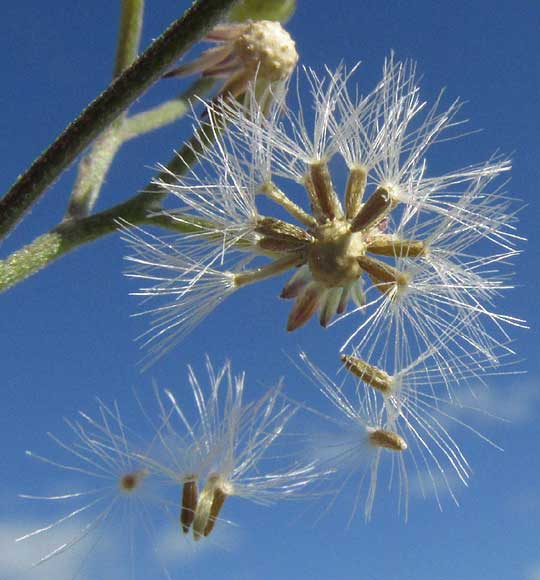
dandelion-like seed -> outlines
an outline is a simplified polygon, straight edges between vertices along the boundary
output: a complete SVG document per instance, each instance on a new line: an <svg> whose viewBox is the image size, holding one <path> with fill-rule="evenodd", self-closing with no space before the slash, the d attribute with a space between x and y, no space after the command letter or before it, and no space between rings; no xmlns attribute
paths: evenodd
<svg viewBox="0 0 540 580"><path fill-rule="evenodd" d="M160 519L166 511L166 499L159 495L159 482L146 464L137 457L149 444L138 437L125 425L117 405L107 406L99 400L97 416L93 417L81 411L77 421L66 420L71 437L62 439L49 433L49 437L66 457L62 459L50 458L28 451L28 455L76 479L69 491L48 496L23 494L23 498L38 501L45 501L65 507L65 514L52 522L20 537L16 541L30 541L34 538L48 534L73 535L37 560L32 566L40 565L74 547L91 537L91 549L95 550L100 541L110 547L115 540L116 530L121 530L122 541L128 545L114 548L119 558L125 555L124 548L130 556L131 576L138 578L136 557L142 545L149 547L151 552L156 550L163 523ZM159 560L156 564L159 573L165 578L171 578Z"/></svg>
<svg viewBox="0 0 540 580"><path fill-rule="evenodd" d="M350 522L354 516L360 503L366 478L368 482L364 502L364 516L367 521L371 518L377 488L380 463L384 456L389 455L392 467L397 466L397 471L400 503L406 504L408 480L403 455L408 448L408 442L399 431L400 427L397 423L388 421L384 413L384 407L372 391L365 389L352 390L350 396L346 393L342 385L338 385L309 359L305 353L301 353L301 358L307 369L309 378L325 397L340 413L339 417L324 415L322 416L338 427L338 433L325 436L323 440L316 443L314 453L322 469L325 467L343 480L339 492L355 474L360 476L360 482L353 505Z"/></svg>
<svg viewBox="0 0 540 580"><path fill-rule="evenodd" d="M432 495L441 511L443 494L448 494L455 504L459 505L456 488L459 483L467 487L472 468L451 431L454 426L501 450L496 444L460 418L461 411L482 411L461 403L459 394L455 388L458 384L461 395L467 387L474 389L483 383L489 363L479 353L475 365L464 355L441 358L434 347L429 351L422 353L408 366L390 373L369 363L355 355L342 355L341 360L348 374L339 386L302 353L301 357L309 372L309 377L327 399L340 411L341 419L328 418L339 426L341 433L324 453L325 464L332 465L337 474L344 474L344 483L357 472L364 473L369 467L371 475L364 506L364 516L369 520L373 507L382 451L401 452L392 456L389 488L396 482L399 491L398 510L408 519L410 478L412 470L414 483L423 496ZM353 510L354 515L362 488L363 474ZM512 370L503 372L491 370L491 375L516 374ZM355 377L354 385L350 385L349 377Z"/></svg>
<svg viewBox="0 0 540 580"><path fill-rule="evenodd" d="M404 367L449 326L475 320L462 339L461 349L492 354L501 342L508 342L505 326L522 322L498 313L491 307L499 293L510 287L502 268L517 252L513 203L491 184L511 167L504 157L439 176L429 176L427 154L434 142L450 139L444 133L461 123L454 119L461 105L457 101L444 111L440 97L429 110L420 98L414 64L387 60L382 79L372 92L356 97L348 88L351 74L341 67L321 78L308 70L314 113L310 120L298 87L299 112L286 104L284 95L276 94L270 110L259 105L253 89L247 106L228 103L210 106L210 121L224 117L227 129L214 128L215 146L205 146L199 157L201 174L161 184L182 202L182 213L168 212L173 219L194 225L195 232L177 239L149 244L132 237L134 267L129 274L152 282L142 293L148 296L171 296L172 302L148 311L158 315L148 342L156 340L152 354L157 358L201 319L187 307L192 301L206 314L233 291L290 271L280 297L294 301L287 323L289 332L302 327L318 312L320 324L326 328L336 316L344 316L351 300L357 326L344 346L351 344L384 367L389 337L396 335ZM228 281L218 293L206 298L206 274L221 271ZM347 165L347 182L340 186L335 159ZM272 206L263 197L275 204L278 216L262 215L260 207Z"/></svg>
<svg viewBox="0 0 540 580"><path fill-rule="evenodd" d="M131 560L131 577L138 577L138 557L147 559L149 551L160 555L166 526L172 525L184 535L192 532L195 541L209 536L222 518L221 511L230 498L245 498L258 504L268 505L278 500L301 495L307 485L325 475L312 463L291 459L290 452L279 454L277 444L298 408L283 397L281 383L269 389L260 396L246 402L244 396L245 374L233 375L229 361L217 369L207 357L208 387L200 382L193 369L189 367L188 382L193 394L193 412L184 404L180 405L171 391L154 388L158 413L138 402L148 428L148 437L139 429L136 433L126 426L115 403L109 407L99 401L97 418L81 412L79 421L67 421L71 437L62 439L48 435L68 459L51 458L29 452L30 456L80 480L68 492L51 495L21 495L26 499L46 501L69 506L61 517L22 536L16 541L29 541L35 537L62 531L72 535L33 564L39 565L92 537L91 549L95 550L100 541L111 547L116 533L124 540ZM164 577L172 577L159 560L156 571ZM120 558L125 552L115 546L115 552Z"/></svg>
<svg viewBox="0 0 540 580"><path fill-rule="evenodd" d="M151 455L140 458L166 480L182 487L180 521L184 534L192 529L195 541L210 535L228 498L241 497L264 505L300 492L304 486L320 476L313 465L305 463L276 467L276 458L268 457L269 450L283 434L287 424L297 411L297 407L285 401L281 394L281 385L269 389L260 398L248 403L244 402L244 374L234 376L229 361L217 370L207 358L206 365L209 387L204 388L192 368L189 368L189 381L196 407L195 419L190 420L185 405L180 405L171 391L164 391L168 407L162 401L162 396L158 392L158 400L162 409L159 431Z"/></svg>

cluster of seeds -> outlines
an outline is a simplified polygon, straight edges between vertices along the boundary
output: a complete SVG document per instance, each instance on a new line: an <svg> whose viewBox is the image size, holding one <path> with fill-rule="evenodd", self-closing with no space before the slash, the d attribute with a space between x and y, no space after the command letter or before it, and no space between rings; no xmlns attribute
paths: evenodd
<svg viewBox="0 0 540 580"><path fill-rule="evenodd" d="M70 437L62 438L48 434L64 458L47 457L28 451L28 455L64 473L76 473L79 477L78 489L52 496L24 495L27 499L47 501L66 506L65 511L58 519L21 537L16 541L25 541L67 530L76 523L74 535L44 555L35 565L42 564L67 548L83 541L87 535L95 533L96 541L111 541L104 529L107 523L112 530L124 513L129 513L132 520L123 524L129 528L130 554L150 544L154 552L159 552L163 533L169 524L175 532L191 533L195 542L209 536L221 519L220 514L228 498L243 498L266 506L278 500L300 495L309 484L327 476L313 462L293 458L289 452L284 459L279 459L279 453L268 455L299 408L283 397L281 385L270 387L259 399L244 402L244 374L233 375L230 362L216 369L207 358L207 385L201 382L190 367L187 384L192 389L194 413L187 404L180 407L172 391L155 389L157 413L138 400L147 427L128 427L115 403L111 408L99 401L97 417L81 412L77 421L67 421Z"/></svg>
<svg viewBox="0 0 540 580"><path fill-rule="evenodd" d="M164 212L186 235L162 239L139 229L124 234L132 249L130 274L151 283L135 294L163 299L161 304L144 312L154 317L147 338L150 360L160 357L228 296L244 287L290 271L292 275L283 288L281 298L295 300L286 325L290 332L306 324L318 310L321 326L328 326L335 318L353 320L353 330L343 344L370 364L390 373L398 372L435 346L442 365L449 354L467 355L473 368L477 354L497 367L498 354L508 341L505 326L521 322L491 309L498 293L510 287L504 267L517 252L513 203L492 182L511 168L508 160L500 157L442 175L430 176L426 153L434 143L453 137L444 133L461 125L455 118L460 102L443 111L439 99L429 111L420 99L413 64L387 60L380 83L368 95L352 97L348 87L350 74L342 67L322 79L308 72L314 104L313 118L309 124L298 91L299 113L286 102L286 91L270 92L274 105L261 107L255 90L251 92L246 105L209 105L208 118L212 131L206 130L197 149L201 168L182 178L174 176L161 184L180 201L181 210ZM260 206L267 207L270 199L278 210L276 217L261 213ZM347 167L342 196L338 194L341 172L339 161ZM255 259L259 263L253 269L246 266ZM352 299L353 310L345 312Z"/></svg>
<svg viewBox="0 0 540 580"><path fill-rule="evenodd" d="M524 323L493 309L499 294L510 287L505 267L518 252L514 202L494 182L511 168L508 159L500 156L443 175L430 172L429 149L438 142L459 137L458 100L443 108L441 95L430 109L421 98L414 64L389 58L385 63L382 80L366 95L349 89L351 73L342 67L321 77L307 70L312 99L311 107L305 107L299 78L296 93L297 107L290 104L292 90L268 91L260 105L260 94L251 90L242 105L227 102L210 104L198 150L199 165L189 176L171 176L160 184L178 200L181 209L163 212L185 234L162 239L142 230L130 229L124 235L132 249L130 274L149 283L135 294L162 300L158 306L142 312L152 317L151 329L145 334L149 363L162 356L227 297L245 287L289 272L280 297L294 302L285 327L291 332L307 324L316 312L323 328L337 322L349 323L349 332L342 345L342 364L356 379L352 399L311 362L306 363L321 392L359 429L362 453L367 447L416 454L424 466L434 465L453 494L442 464L443 458L465 484L471 469L444 424L453 413L443 407L460 404L455 388L497 372L512 353L506 328ZM399 458L403 495L407 489L405 464ZM364 514L370 518L374 488L372 482ZM371 466L377 470L379 454ZM343 454L354 455L354 446Z"/></svg>
<svg viewBox="0 0 540 580"><path fill-rule="evenodd" d="M190 368L189 380L198 413L192 422L170 391L157 395L159 414L150 442L134 445L117 410L100 405L100 421L82 414L85 425L70 423L76 443L57 442L83 465L72 465L37 457L58 467L110 480L115 493L88 525L88 530L110 517L117 498L145 497L147 486L166 483L174 489L176 499L160 506L167 515L175 504L175 524L196 541L211 535L229 497L243 497L262 504L295 495L309 485L340 476L345 483L357 471L368 482L364 503L364 518L371 518L381 456L390 455L399 489L399 506L406 516L409 484L406 457L419 476L425 471L438 499L439 478L457 502L448 470L466 485L471 469L447 426L459 401L454 387L499 371L511 351L506 328L523 322L495 311L492 305L501 291L510 287L503 267L517 254L513 203L492 182L511 167L502 156L443 175L431 175L427 155L430 146L453 137L459 101L443 110L440 99L430 108L421 100L413 63L387 59L381 81L366 95L348 89L351 73L341 67L321 78L307 71L313 102L311 119L297 90L298 108L290 107L286 84L265 91L248 84L257 76L275 84L288 76L298 58L281 28L272 22L218 26L208 38L221 43L170 74L229 75L222 99L209 104L199 127L199 141L193 148L200 165L187 177L172 176L159 184L179 201L179 207L160 214L183 234L164 238L130 226L123 235L132 248L130 275L149 282L135 294L162 301L144 312L153 318L147 339L150 363L161 357L227 297L245 287L288 272L280 298L294 301L285 327L291 332L307 325L317 312L321 327L340 322L353 324L340 350L347 378L339 385L301 353L309 378L340 415L332 417L314 411L340 427L334 440L320 442L287 465L263 469L267 454L298 410L315 410L285 398L277 386L249 404L243 402L244 375L233 376L229 364L217 371L207 361L210 389L207 394ZM52 529L100 504L96 499L20 539L27 539ZM230 99L247 90L243 104ZM54 556L63 546L42 557L41 563Z"/></svg>

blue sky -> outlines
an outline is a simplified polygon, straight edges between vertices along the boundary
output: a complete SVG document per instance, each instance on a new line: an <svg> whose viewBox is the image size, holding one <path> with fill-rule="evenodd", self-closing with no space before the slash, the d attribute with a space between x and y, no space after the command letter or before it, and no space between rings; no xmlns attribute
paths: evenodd
<svg viewBox="0 0 540 580"><path fill-rule="evenodd" d="M474 470L469 488L460 489L460 509L445 497L441 514L432 498L411 497L410 521L405 525L395 511L395 494L381 487L372 523L365 524L360 515L347 527L355 490L346 490L326 517L318 518L325 500L283 504L266 509L239 501L224 514L237 525L225 525L206 549L177 548L173 530L167 557L174 557L173 577L256 579L283 577L319 579L338 578L436 580L491 578L538 580L540 576L539 422L538 289L539 238L537 189L540 178L538 128L540 5L536 2L472 2L365 0L360 3L298 0L298 9L287 27L295 39L302 64L318 69L363 61L357 80L372 88L389 53L417 61L425 99L432 100L444 86L449 103L458 96L466 102L461 114L478 133L437 147L433 163L446 170L484 160L497 150L512 156L513 172L507 191L524 210L520 213L520 233L528 239L525 253L515 260L515 288L497 304L501 311L528 320L532 330L511 330L520 365L528 374L489 378L490 391L481 402L490 413L509 418L508 423L470 414L463 419L505 449L502 454L463 430L459 438ZM0 486L0 578L35 557L29 547L13 549L11 538L46 521L55 509L17 500L17 492L47 493L63 488L52 470L25 457L26 448L45 455L52 452L45 432L67 433L62 417L74 417L78 410L96 412L95 396L107 403L117 400L126 418L137 420L133 389L150 405L152 383L186 394L186 365L190 363L202 372L205 353L218 363L230 356L236 370L246 369L249 393L255 396L284 376L289 396L316 406L325 405L287 357L307 348L321 366L332 372L336 362L327 345L340 346L339 325L323 332L314 323L290 335L284 329L289 304L278 301L279 281L253 288L248 300L239 293L217 310L167 357L141 376L136 364L142 354L133 339L145 329L144 321L129 316L137 310L137 300L128 294L135 284L123 277L125 246L116 236L82 248L0 297L2 328L0 338L3 400L0 411L3 468ZM3 191L109 81L119 8L103 0L82 4L58 0L51 4L30 0L3 8L5 26L0 40L3 73L1 158ZM156 163L167 161L185 134L186 122L128 144L116 157L97 209L125 199L149 181ZM2 258L56 224L63 212L75 174L68 170L0 249ZM188 2L147 2L143 47L158 35ZM21 578L71 578L80 568L82 555L74 550ZM99 578L122 577L113 564L119 557L104 541L88 557L82 571L104 567ZM176 89L165 82L145 95L133 108L139 110L172 96Z"/></svg>

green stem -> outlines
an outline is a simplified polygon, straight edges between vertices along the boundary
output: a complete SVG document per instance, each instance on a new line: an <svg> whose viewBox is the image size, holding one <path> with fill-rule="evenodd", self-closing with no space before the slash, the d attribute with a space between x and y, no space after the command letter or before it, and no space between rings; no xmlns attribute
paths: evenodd
<svg viewBox="0 0 540 580"><path fill-rule="evenodd" d="M236 0L199 0L150 45L146 51L74 120L56 140L16 181L0 202L0 238L4 237L16 224L44 191L81 152L134 101L158 79L191 45L202 37L211 27L217 23L234 4Z"/></svg>
<svg viewBox="0 0 540 580"><path fill-rule="evenodd" d="M77 175L66 212L65 219L82 218L91 212L97 200L108 170L117 152L122 144L119 133L121 126L117 120L96 138L90 153L81 160L77 169Z"/></svg>
<svg viewBox="0 0 540 580"><path fill-rule="evenodd" d="M212 230L212 224L196 217L182 216L181 221L165 214L148 215L161 210L161 201L168 193L159 183L174 183L178 177L186 173L197 160L197 153L202 149L203 143L211 143L217 130L215 126L205 123L171 160L164 170L159 173L156 178L131 199L99 213L78 219L68 219L50 231L0 262L0 293L22 281L73 249L116 231L120 220L136 225L141 224L154 225L183 233L200 232L201 225Z"/></svg>
<svg viewBox="0 0 540 580"><path fill-rule="evenodd" d="M108 170L118 150L126 141L158 129L179 119L190 110L190 100L197 96L202 96L209 91L215 83L214 79L201 78L196 81L181 95L175 99L154 108L131 117L125 118L121 124L114 123L101 135L97 139L90 154L81 161L79 165L76 183L71 197L66 219L74 218L79 219L89 214L94 205ZM173 160L175 167L177 157Z"/></svg>
<svg viewBox="0 0 540 580"><path fill-rule="evenodd" d="M122 143L118 133L122 125L125 114L125 110L102 134L98 136L89 154L80 161L75 182L66 213L66 219L84 217L91 212L97 200L108 170L116 154ZM144 0L122 0L120 23L113 78L118 76L134 62L138 53L142 26L144 6Z"/></svg>
<svg viewBox="0 0 540 580"><path fill-rule="evenodd" d="M62 242L61 237L57 234L51 232L39 237L30 244L17 251L4 260L0 261L0 291L8 289L43 268L60 255Z"/></svg>
<svg viewBox="0 0 540 580"><path fill-rule="evenodd" d="M114 77L118 76L136 60L138 53L141 34L144 10L144 0L122 0L119 34L116 56L115 60Z"/></svg>
<svg viewBox="0 0 540 580"><path fill-rule="evenodd" d="M200 232L201 220L193 219L193 223L189 222L190 218L186 216L181 221L161 215L149 216L147 205L141 202L138 196L131 200L100 213L77 220L66 221L0 262L0 292L7 290L47 266L58 258L82 245L114 232L119 228L119 220L124 220L134 225L140 224L155 225L168 228L181 233Z"/></svg>
<svg viewBox="0 0 540 580"><path fill-rule="evenodd" d="M154 108L130 117L122 117L118 119L96 139L90 154L81 160L79 165L76 182L71 196L65 219L73 218L78 219L84 217L90 213L96 202L108 170L117 152L126 141L165 126L179 119L190 110L190 101L196 96L203 96L211 90L216 80L209 78L198 78L189 88L176 98Z"/></svg>
<svg viewBox="0 0 540 580"><path fill-rule="evenodd" d="M203 77L198 79L183 93L177 97L156 107L132 116L125 119L125 121L120 131L120 137L123 142L160 128L173 122L179 119L187 113L190 109L190 101L197 96L201 97L209 93L215 82L213 78Z"/></svg>

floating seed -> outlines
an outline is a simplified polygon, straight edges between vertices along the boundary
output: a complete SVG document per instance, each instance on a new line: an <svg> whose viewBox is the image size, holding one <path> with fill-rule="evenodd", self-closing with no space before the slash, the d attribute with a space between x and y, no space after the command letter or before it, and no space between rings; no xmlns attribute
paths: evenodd
<svg viewBox="0 0 540 580"><path fill-rule="evenodd" d="M404 439L397 434L390 431L379 429L372 431L369 435L369 440L372 445L376 447L380 447L395 451L403 451L407 449L407 445Z"/></svg>
<svg viewBox="0 0 540 580"><path fill-rule="evenodd" d="M389 374L385 371L362 360L350 355L341 355L341 359L347 370L370 386L386 394L392 391L392 380Z"/></svg>
<svg viewBox="0 0 540 580"><path fill-rule="evenodd" d="M182 496L182 505L180 517L180 521L184 535L188 532L191 525L194 519L198 501L198 486L196 477L185 481L183 485Z"/></svg>

